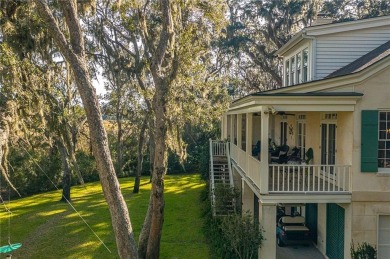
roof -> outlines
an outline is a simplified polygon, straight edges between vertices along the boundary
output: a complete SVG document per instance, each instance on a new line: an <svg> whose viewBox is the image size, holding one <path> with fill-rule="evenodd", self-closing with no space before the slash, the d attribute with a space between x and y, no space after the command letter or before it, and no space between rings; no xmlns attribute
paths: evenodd
<svg viewBox="0 0 390 259"><path fill-rule="evenodd" d="M286 97L299 96L320 97L327 97L346 96L360 96L364 95L362 93L350 92L317 92L297 93L273 93L260 92L256 93L250 95L252 96L274 96L281 97L286 96Z"/></svg>
<svg viewBox="0 0 390 259"><path fill-rule="evenodd" d="M232 102L235 103L241 102L246 99L250 99L254 97L274 97L278 98L283 97L289 98L300 97L306 97L304 98L314 97L327 98L331 97L350 98L358 98L364 95L362 94L364 93L350 92L315 92L293 93L274 93L268 91L264 92L259 92L247 95Z"/></svg>
<svg viewBox="0 0 390 259"><path fill-rule="evenodd" d="M358 72L375 63L381 60L390 55L390 41L387 42L368 53L357 59L351 63L333 72L324 78L328 78L345 75Z"/></svg>

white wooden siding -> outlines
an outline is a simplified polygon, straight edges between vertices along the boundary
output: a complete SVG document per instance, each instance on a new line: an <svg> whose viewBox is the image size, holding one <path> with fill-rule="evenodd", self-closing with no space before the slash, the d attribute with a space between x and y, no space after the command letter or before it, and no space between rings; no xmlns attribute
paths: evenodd
<svg viewBox="0 0 390 259"><path fill-rule="evenodd" d="M314 74L315 79L321 79L338 69L350 63L381 45L390 40L390 26L384 26L382 27L352 31L348 32L325 35L317 37L316 54L316 64Z"/></svg>

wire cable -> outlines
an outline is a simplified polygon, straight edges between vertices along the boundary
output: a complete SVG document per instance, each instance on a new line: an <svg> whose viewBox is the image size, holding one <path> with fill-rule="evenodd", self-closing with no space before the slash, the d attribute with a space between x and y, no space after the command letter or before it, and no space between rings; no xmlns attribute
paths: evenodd
<svg viewBox="0 0 390 259"><path fill-rule="evenodd" d="M62 196L69 205L76 213L82 220L90 230L96 237L100 242L107 250L109 253L113 253L111 251L103 241L92 228L77 210L71 203L63 194ZM21 146L30 157L36 166L43 172L46 177L52 184L56 189L56 190L60 191L60 190L57 186L50 178L37 162L35 160L31 154L29 152L24 146L19 144L19 146Z"/></svg>

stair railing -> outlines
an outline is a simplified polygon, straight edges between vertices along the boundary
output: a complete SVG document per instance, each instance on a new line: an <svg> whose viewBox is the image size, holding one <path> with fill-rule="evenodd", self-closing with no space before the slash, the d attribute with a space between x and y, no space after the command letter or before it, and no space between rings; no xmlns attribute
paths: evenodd
<svg viewBox="0 0 390 259"><path fill-rule="evenodd" d="M232 188L232 192L234 192L234 183L232 169L231 165L230 148L230 142L227 141L225 145L226 145L226 153L228 165L228 171L229 175L230 187ZM236 200L237 199L233 198L232 203L233 203L234 212L236 212L236 206L234 206L235 202L236 204Z"/></svg>
<svg viewBox="0 0 390 259"><path fill-rule="evenodd" d="M226 147L225 146L226 153L228 164L228 170L229 174L230 186L231 187L233 188L234 186L232 170L231 165L230 148L230 142L227 142L225 143Z"/></svg>

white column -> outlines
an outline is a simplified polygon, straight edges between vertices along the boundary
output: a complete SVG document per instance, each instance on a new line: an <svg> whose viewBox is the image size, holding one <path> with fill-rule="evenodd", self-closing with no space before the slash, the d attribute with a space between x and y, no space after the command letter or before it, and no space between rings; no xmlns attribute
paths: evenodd
<svg viewBox="0 0 390 259"><path fill-rule="evenodd" d="M259 219L260 225L263 229L263 234L264 240L263 238L262 244L259 250L259 254L258 258L276 259L276 204L265 204L259 203Z"/></svg>
<svg viewBox="0 0 390 259"><path fill-rule="evenodd" d="M237 117L237 145L241 150L242 144L242 114L238 114Z"/></svg>
<svg viewBox="0 0 390 259"><path fill-rule="evenodd" d="M269 126L269 116L268 112L262 112L261 119L261 152L260 157L261 161L260 170L260 192L263 194L268 194L269 169L268 160L269 156L268 151Z"/></svg>
<svg viewBox="0 0 390 259"><path fill-rule="evenodd" d="M231 117L230 122L230 143L234 143L234 123L237 123L233 121L235 120L233 119L237 118L233 115L230 115L230 119Z"/></svg>
<svg viewBox="0 0 390 259"><path fill-rule="evenodd" d="M246 131L246 151L249 157L250 156L252 155L252 134L253 126L252 128L253 122L253 115L252 113L248 113L247 115L246 113L246 126L247 124Z"/></svg>
<svg viewBox="0 0 390 259"><path fill-rule="evenodd" d="M227 120L228 122L227 117L227 115L225 114L223 114L221 120L221 132L220 139L223 140L227 138L227 131L228 127Z"/></svg>

